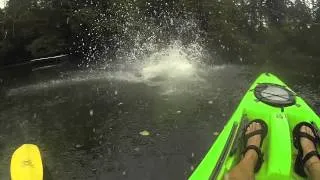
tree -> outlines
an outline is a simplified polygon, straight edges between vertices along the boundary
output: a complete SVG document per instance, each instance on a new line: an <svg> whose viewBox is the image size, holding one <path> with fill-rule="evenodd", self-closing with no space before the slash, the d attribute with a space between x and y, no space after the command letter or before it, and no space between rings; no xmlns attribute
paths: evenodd
<svg viewBox="0 0 320 180"><path fill-rule="evenodd" d="M43 36L33 41L32 44L31 44L27 46L27 50L31 52L33 57L42 57L55 55L60 54L66 51L65 49L66 45L66 44L65 40L59 37L54 36L50 36L46 35L48 36Z"/></svg>
<svg viewBox="0 0 320 180"><path fill-rule="evenodd" d="M315 13L314 11L315 17L315 21L316 23L320 23L320 0L317 0L315 3L314 9Z"/></svg>
<svg viewBox="0 0 320 180"><path fill-rule="evenodd" d="M17 21L21 21L30 11L30 10L36 3L36 1L34 0L9 0L7 4L7 9L6 9L8 17L11 23L11 36L14 38L16 34L15 32L16 30L16 25Z"/></svg>
<svg viewBox="0 0 320 180"><path fill-rule="evenodd" d="M168 44L173 39L182 41L186 44L196 39L205 39L206 46L217 56L225 61L242 62L264 62L266 56L273 55L276 60L279 52L291 49L303 54L310 54L320 57L314 48L307 48L305 44L315 46L320 36L317 32L320 19L320 0L313 0L313 9L302 0L291 1L287 0L195 0L164 0L160 1L134 0L112 0L108 1L102 0L91 1L77 0L9 0L8 5L4 10L0 10L0 55L2 59L15 59L11 62L21 59L29 59L37 57L48 56L67 52L78 55L89 61L96 58L108 56L116 56L119 49L132 49L149 41L151 36L157 44Z"/></svg>
<svg viewBox="0 0 320 180"><path fill-rule="evenodd" d="M278 26L283 25L285 22L285 13L286 15L285 8L285 0L266 0L266 5L269 21L271 25Z"/></svg>
<svg viewBox="0 0 320 180"><path fill-rule="evenodd" d="M0 40L5 39L5 15L3 9L0 9Z"/></svg>

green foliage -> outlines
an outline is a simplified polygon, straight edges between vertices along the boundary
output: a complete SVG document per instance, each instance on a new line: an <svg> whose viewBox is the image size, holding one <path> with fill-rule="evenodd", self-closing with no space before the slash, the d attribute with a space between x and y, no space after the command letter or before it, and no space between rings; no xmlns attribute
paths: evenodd
<svg viewBox="0 0 320 180"><path fill-rule="evenodd" d="M13 56L15 52L14 53L15 49L15 46L9 42L7 41L1 41L0 44L0 65L8 64L10 63L8 59L6 59L6 56L9 55Z"/></svg>
<svg viewBox="0 0 320 180"><path fill-rule="evenodd" d="M0 20L3 20L4 16L4 12L3 9L0 9Z"/></svg>
<svg viewBox="0 0 320 180"><path fill-rule="evenodd" d="M35 40L29 45L28 45L26 49L31 52L32 56L37 58L38 57L43 57L51 55L56 55L65 51L66 43L64 39L54 36L40 36L42 37L38 38Z"/></svg>
<svg viewBox="0 0 320 180"><path fill-rule="evenodd" d="M319 59L320 55L317 44L320 40L320 0L315 1L312 7L301 0L292 1L282 0L267 0L263 1L249 0L199 0L195 1L189 0L164 0L160 1L134 0L112 0L108 1L102 0L91 1L57 0L9 0L6 9L0 9L0 61L15 63L19 59L28 59L39 57L55 55L61 53L71 53L94 58L102 56L106 48L116 49L124 44L117 43L117 38L131 39L130 34L123 33L125 28L142 29L145 21L153 21L161 31L171 29L168 25L169 18L190 17L197 18L201 29L205 35L208 49L220 57L224 62L261 63L268 61L289 58L290 53L298 54L302 57L312 56L313 59ZM177 33L172 30L166 38L170 39L170 34L175 37ZM125 45L130 47L132 42Z"/></svg>

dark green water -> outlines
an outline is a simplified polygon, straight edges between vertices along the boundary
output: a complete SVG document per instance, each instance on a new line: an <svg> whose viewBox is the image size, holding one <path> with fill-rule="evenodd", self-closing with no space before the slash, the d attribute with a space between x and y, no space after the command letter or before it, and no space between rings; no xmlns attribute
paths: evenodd
<svg viewBox="0 0 320 180"><path fill-rule="evenodd" d="M98 71L71 72L50 71L35 72L23 77L19 76L8 81L2 81L2 95L0 103L0 179L9 179L10 158L15 149L25 143L33 143L38 145L47 168L46 179L80 179L93 180L116 179L187 179L213 142L215 138L214 132L219 132L234 110L252 81L262 72L267 70L276 74L310 103L315 110L320 107L320 76L289 70L279 70L268 67L225 65L196 71L200 78L192 79L171 81L159 78L154 78L148 81L137 80L125 74L110 73ZM145 130L150 132L150 136L143 136L138 133Z"/></svg>

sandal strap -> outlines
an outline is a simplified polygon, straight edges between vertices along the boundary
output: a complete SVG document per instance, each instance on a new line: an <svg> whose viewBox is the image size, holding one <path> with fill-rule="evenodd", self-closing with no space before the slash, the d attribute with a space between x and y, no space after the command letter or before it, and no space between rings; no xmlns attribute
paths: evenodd
<svg viewBox="0 0 320 180"><path fill-rule="evenodd" d="M245 138L248 139L253 136L258 135L263 135L264 134L264 130L260 129L258 130L257 130L247 134L245 134Z"/></svg>
<svg viewBox="0 0 320 180"><path fill-rule="evenodd" d="M262 144L265 137L266 137L268 130L267 124L262 120L257 119L252 121L248 124L247 125L244 130L244 132L246 132L251 123L255 122L261 125L261 129L256 130L247 134L244 133L244 138L245 142L247 142L249 138L250 138L256 135L260 135L261 139L259 147L261 147Z"/></svg>
<svg viewBox="0 0 320 180"><path fill-rule="evenodd" d="M262 154L260 148L255 145L249 145L249 147L248 145L244 151L243 150L243 154L244 156L247 152L247 151L252 149L253 150L258 154L258 159Z"/></svg>
<svg viewBox="0 0 320 180"><path fill-rule="evenodd" d="M316 151L312 151L308 153L307 153L303 159L302 160L303 165L305 165L305 164L311 157L316 156L319 158L320 158L320 156L318 152Z"/></svg>
<svg viewBox="0 0 320 180"><path fill-rule="evenodd" d="M258 159L257 163L255 167L255 172L257 172L260 168L264 160L263 159L263 155L260 148L254 145L251 145L247 146L243 152L243 156L244 155L248 152L247 151L252 149L253 150L257 153L258 157Z"/></svg>
<svg viewBox="0 0 320 180"><path fill-rule="evenodd" d="M300 141L301 136L302 137L306 138L314 143L316 143L317 139L316 141L316 138L307 133L303 132L300 132L298 135Z"/></svg>
<svg viewBox="0 0 320 180"><path fill-rule="evenodd" d="M265 131L262 129L258 129L260 130L257 130L247 134L245 134L245 138L244 136L246 142L247 142L249 138L254 137L252 136L260 135L261 139L259 147L261 147L262 141L263 137L264 139L264 135Z"/></svg>

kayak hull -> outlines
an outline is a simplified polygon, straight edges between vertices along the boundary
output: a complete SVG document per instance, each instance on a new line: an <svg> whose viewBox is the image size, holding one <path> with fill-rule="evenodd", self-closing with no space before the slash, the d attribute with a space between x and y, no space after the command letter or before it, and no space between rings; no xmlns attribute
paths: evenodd
<svg viewBox="0 0 320 180"><path fill-rule="evenodd" d="M244 128L245 124L253 120L258 119L265 121L268 126L268 133L263 143L262 150L264 154L264 162L261 168L256 174L256 179L273 179L277 180L294 179L303 179L294 172L294 163L297 153L297 151L293 145L292 130L299 123L305 121L313 124L320 128L320 119L318 116L301 97L297 96L288 86L275 76L269 73L262 73L252 85L243 98L236 110L215 141L204 158L190 177L189 180L208 179L223 179L224 175L241 160L241 154L240 150L243 145L240 138ZM279 86L284 87L295 94L295 101L293 104L280 107L276 107L260 101L256 98L254 90L258 85L264 83L273 84Z"/></svg>

